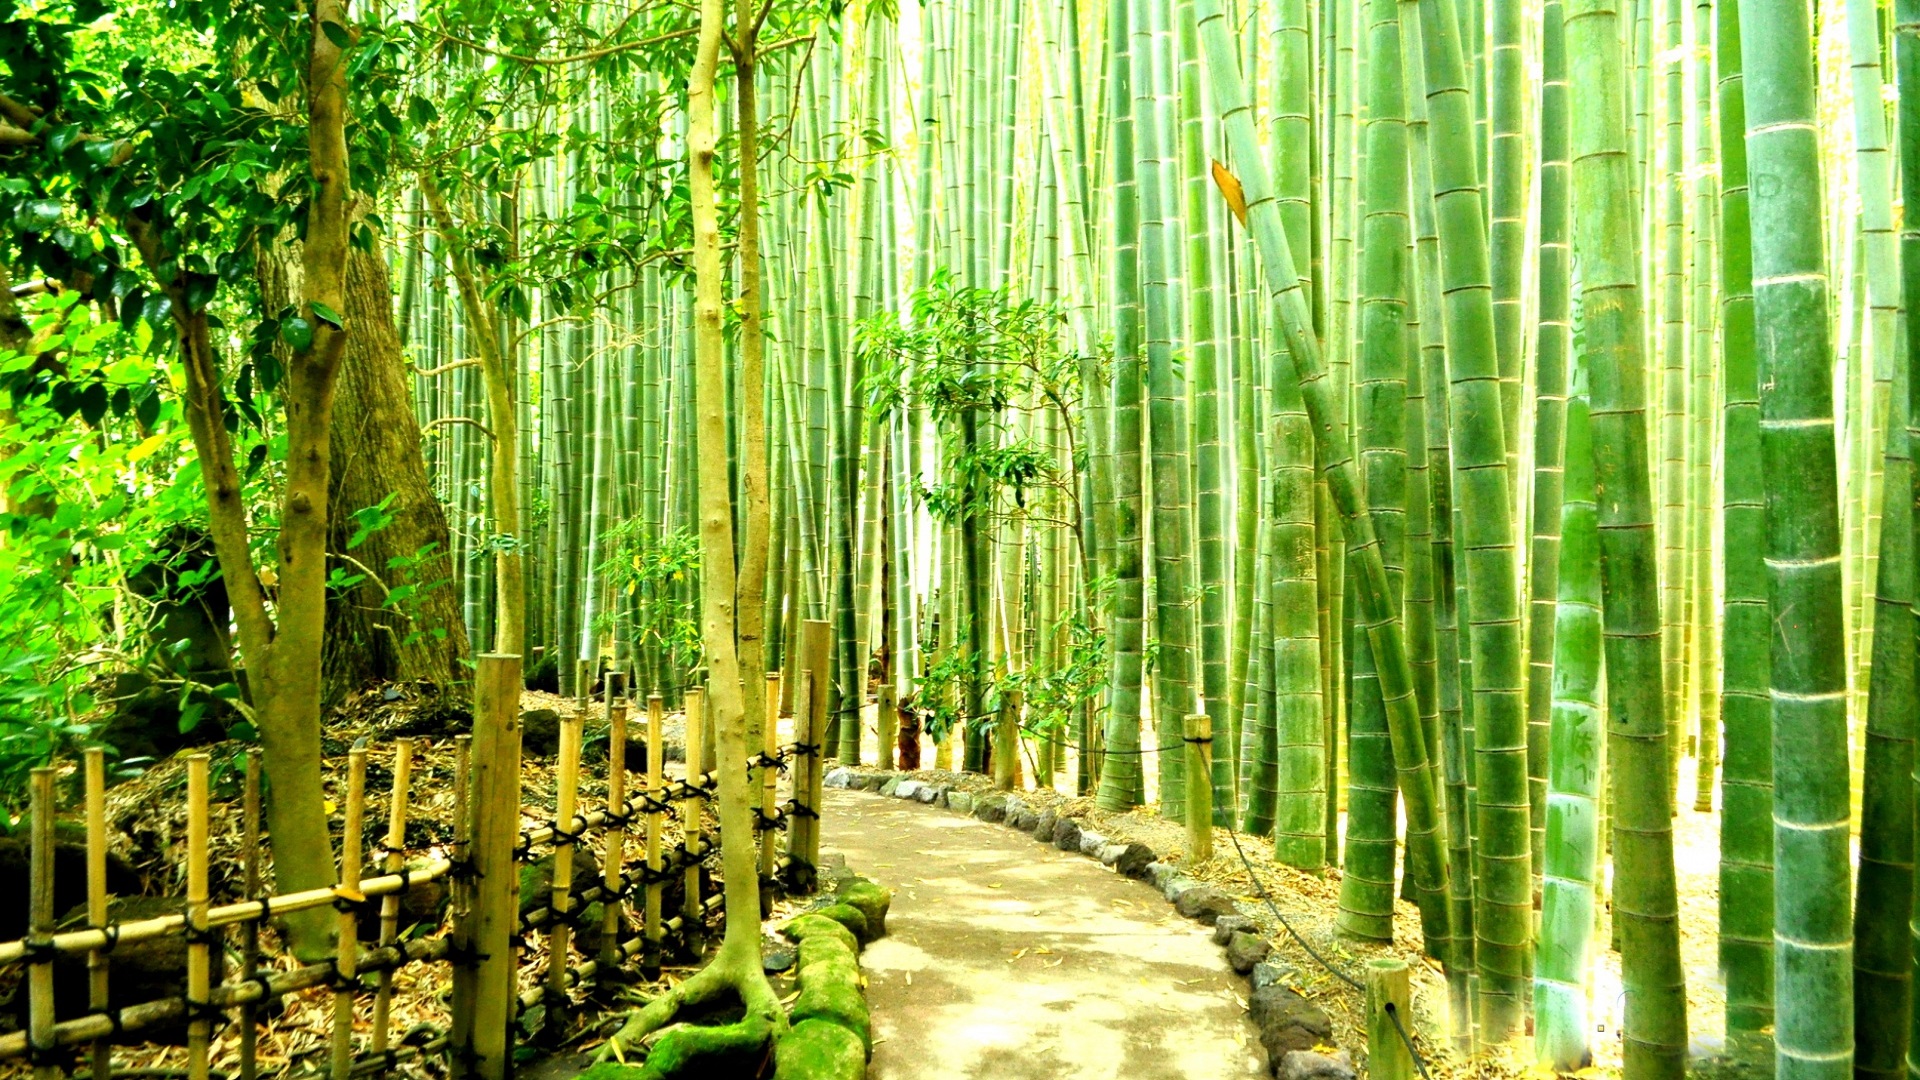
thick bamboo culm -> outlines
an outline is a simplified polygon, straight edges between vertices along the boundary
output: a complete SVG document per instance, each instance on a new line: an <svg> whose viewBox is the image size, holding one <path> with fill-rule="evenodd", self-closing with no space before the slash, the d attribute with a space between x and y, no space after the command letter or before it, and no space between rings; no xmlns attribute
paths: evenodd
<svg viewBox="0 0 1920 1080"><path fill-rule="evenodd" d="M100 930L110 924L110 911L106 876L105 787L104 752L100 747L86 749L84 757L87 860L88 925ZM109 963L106 951L102 949L88 952L89 988L89 1009L103 1012L109 1005ZM98 1039L91 1048L92 1077L105 1080L111 1076L111 1046L107 1039Z"/></svg>
<svg viewBox="0 0 1920 1080"><path fill-rule="evenodd" d="M701 907L700 866L699 856L704 856L706 849L702 826L705 801L702 794L695 793L681 802L683 850L695 854L687 859L681 915L689 925L697 921ZM704 690L694 687L686 690L684 697L686 775L691 778L702 761L705 744L704 720L705 710Z"/></svg>
<svg viewBox="0 0 1920 1080"><path fill-rule="evenodd" d="M396 745L383 868L388 874L397 873L404 867L405 831L414 742L409 738L399 738ZM391 970L379 973L373 1016L372 1053L383 1054L389 1049L389 1015L393 986ZM399 893L391 893L382 899L379 945L385 947L392 945L397 936L401 897Z"/></svg>
<svg viewBox="0 0 1920 1080"><path fill-rule="evenodd" d="M606 812L611 823L607 831L606 850L602 866L602 927L600 963L603 968L616 964L619 946L618 935L624 903L621 899L626 830L623 825L626 797L625 789L627 724L626 678L623 672L611 672L607 679L606 704L609 721L608 748L608 786Z"/></svg>
<svg viewBox="0 0 1920 1080"><path fill-rule="evenodd" d="M766 674L765 713L763 721L763 752L768 757L775 757L779 744L779 721L781 712L782 674L775 672ZM777 798L778 770L770 765L761 765L757 772L761 793L760 811L763 823L771 823L776 812ZM776 852L776 840L773 828L764 828L760 835L759 873L763 883L763 893L771 888Z"/></svg>
<svg viewBox="0 0 1920 1080"><path fill-rule="evenodd" d="M517 929L515 846L518 834L521 730L518 705L523 684L519 655L479 656L475 675L473 773L470 801L473 819L468 863L474 876L472 929L466 943L471 963L465 1041L454 1046L455 1077L504 1080L510 1071L509 1044L516 959L510 942Z"/></svg>
<svg viewBox="0 0 1920 1080"><path fill-rule="evenodd" d="M643 936L646 946L642 954L642 970L648 973L656 972L660 965L662 891L660 878L664 868L661 860L663 816L658 807L662 792L662 776L664 700L660 694L654 693L648 696L646 795L649 799L646 820L645 858L648 871L643 903Z"/></svg>
<svg viewBox="0 0 1920 1080"><path fill-rule="evenodd" d="M335 967L339 977L334 992L331 1050L331 1074L334 1080L347 1080L353 1061L353 984L357 973L358 947L357 902L366 898L355 888L361 877L366 748L357 744L348 754L348 781L341 838L338 911Z"/></svg>
<svg viewBox="0 0 1920 1080"><path fill-rule="evenodd" d="M262 754L258 746L247 750L244 771L242 836L244 868L243 890L247 900L258 900L261 895L261 862L260 839ZM250 1002L241 1007L241 1026L239 1034L240 1080L255 1080L257 1072L257 1004ZM258 920L250 920L242 924L242 981L256 977L260 957ZM96 1061L95 1076L105 1076ZM96 1011L104 1009L104 999L95 1004Z"/></svg>
<svg viewBox="0 0 1920 1080"><path fill-rule="evenodd" d="M29 941L39 948L51 938L54 918L54 770L45 767L32 770L30 781L30 881ZM29 996L29 1040L35 1056L34 1080L54 1080L60 1075L57 1066L45 1058L54 1048L53 966L49 957L33 963L28 972Z"/></svg>
<svg viewBox="0 0 1920 1080"><path fill-rule="evenodd" d="M579 711L560 720L558 773L556 781L556 822L567 822L565 835L557 835L553 853L553 868L550 903L555 916L549 931L548 965L546 983L550 989L561 990L565 984L571 925L567 916L572 910L571 886L576 832L574 825L583 716ZM550 996L549 1008L564 1005L564 994L556 993ZM583 678L588 673L583 663Z"/></svg>

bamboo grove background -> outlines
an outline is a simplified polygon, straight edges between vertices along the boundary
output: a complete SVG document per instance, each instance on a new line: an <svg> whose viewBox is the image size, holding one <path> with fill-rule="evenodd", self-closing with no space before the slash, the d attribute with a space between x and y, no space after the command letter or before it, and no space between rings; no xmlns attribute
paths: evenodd
<svg viewBox="0 0 1920 1080"><path fill-rule="evenodd" d="M1621 951L1629 1076L1680 1073L1691 1021L1776 1054L1782 1076L1892 1075L1908 1067L1913 839L1914 601L1911 358L1904 301L1920 263L1900 213L1913 161L1920 10L1906 0L1528 0L1049 0L870 0L767 43L753 87L768 149L758 164L771 529L765 573L765 667L781 669L805 619L832 625L831 751L843 762L887 754L898 705L924 717L941 761L1179 815L1186 783L1211 784L1217 822L1268 839L1282 862L1344 870L1339 928L1356 939L1388 939L1403 886L1452 985L1456 1039L1496 1044L1531 1025L1541 1059L1574 1068L1588 1055L1594 954ZM536 675L573 694L578 660L611 656L671 700L696 667L691 283L668 180L632 164L683 154L684 102L637 63L541 60L445 32L451 64L436 100L443 119L536 84L538 104L488 115L508 149L484 158L426 107L442 170L462 172L449 227L432 227L429 190L399 196L394 270L435 488L450 510L469 639L486 641L495 606L485 550L509 542L526 556L527 641ZM1689 1017L1679 952L1670 818L1678 803L1719 812L1723 1017ZM484 388L454 280L458 251L477 253L519 399L517 538L488 536ZM1212 776L1184 776L1180 722L1200 711L1217 732ZM526 267L596 259L617 248L592 296ZM721 122L737 151L740 83L727 85ZM730 246L730 334L746 308ZM638 216L662 226L644 245L619 235Z"/></svg>

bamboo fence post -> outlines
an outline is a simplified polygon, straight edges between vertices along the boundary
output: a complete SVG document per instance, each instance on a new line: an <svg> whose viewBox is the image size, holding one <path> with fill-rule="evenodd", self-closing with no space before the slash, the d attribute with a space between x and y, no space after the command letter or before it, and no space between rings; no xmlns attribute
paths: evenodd
<svg viewBox="0 0 1920 1080"><path fill-rule="evenodd" d="M472 931L467 944L476 964L469 1000L471 1019L464 1046L455 1046L455 1063L460 1075L486 1080L505 1080L509 1070L509 1046L513 1015L515 960L511 939L517 929L518 883L514 854L519 831L521 730L518 705L521 685L520 656L491 654L478 657L475 682L475 736L472 753L473 778L469 798L473 813L470 866L474 882Z"/></svg>
<svg viewBox="0 0 1920 1080"><path fill-rule="evenodd" d="M209 894L208 867L209 809L209 755L199 752L188 757L188 798L186 892L187 896L187 952L188 1080L207 1080L212 1027L211 1010L211 965L213 956L208 927Z"/></svg>
<svg viewBox="0 0 1920 1080"><path fill-rule="evenodd" d="M818 749L813 746L813 678L811 669L804 669L794 683L793 712L793 735L796 748L794 763L791 771L792 809L789 816L788 847L790 887L797 892L806 892L810 879L811 864L808 860L807 832L812 823L806 815L810 790L810 768Z"/></svg>
<svg viewBox="0 0 1920 1080"><path fill-rule="evenodd" d="M449 999L450 1016L448 1045L454 1049L453 1070L456 1076L468 1076L465 1054L471 1053L471 1033L473 992L477 969L472 948L472 881L469 871L471 828L469 790L472 734L455 736L453 836L449 855L457 871L449 875L451 983Z"/></svg>
<svg viewBox="0 0 1920 1080"><path fill-rule="evenodd" d="M1187 859L1190 866L1210 860L1212 856L1212 786L1208 783L1187 783L1185 811L1188 843ZM1207 777L1211 775L1212 755L1212 720L1206 713L1187 715L1184 720L1185 766L1189 777Z"/></svg>
<svg viewBox="0 0 1920 1080"><path fill-rule="evenodd" d="M404 866L405 830L414 742L411 738L399 738L396 743L383 869L389 875L399 873ZM393 971L384 969L379 973L373 1016L372 1052L376 1055L384 1055L388 1049L390 1007L393 985ZM401 892L397 891L382 898L379 944L382 948L390 947L397 937Z"/></svg>
<svg viewBox="0 0 1920 1080"><path fill-rule="evenodd" d="M661 963L661 877L664 868L661 856L663 817L661 810L664 704L663 696L656 692L648 696L647 745L648 752L646 782L647 810L645 852L648 879L644 891L644 907L642 968L649 978L656 977Z"/></svg>
<svg viewBox="0 0 1920 1080"><path fill-rule="evenodd" d="M704 842L702 825L705 802L699 784L700 767L706 742L703 726L705 718L704 689L692 687L685 690L684 701L686 724L685 772L689 787L688 796L682 804L682 846L687 854L682 907L683 933L687 938L690 951L698 953L703 925L703 913L700 879Z"/></svg>
<svg viewBox="0 0 1920 1080"><path fill-rule="evenodd" d="M31 770L30 797L31 856L29 875L30 903L28 941L35 949L43 949L51 939L54 927L54 770L45 766ZM58 1080L62 1072L50 1057L55 1048L52 954L41 950L42 959L33 961L29 969L29 1038L35 1080Z"/></svg>
<svg viewBox="0 0 1920 1080"><path fill-rule="evenodd" d="M106 875L107 850L104 801L105 776L103 749L94 746L84 752L88 914L89 927L103 930L111 920ZM92 949L88 955L89 989L89 1009L97 1014L109 1009L109 962L106 949ZM107 1038L94 1040L90 1049L91 1075L99 1080L111 1078L111 1044Z"/></svg>
<svg viewBox="0 0 1920 1080"><path fill-rule="evenodd" d="M625 850L626 774L627 704L625 698L625 677L623 673L610 673L606 698L609 719L607 812L609 820L603 864L602 938L597 975L605 982L612 977L620 960L619 932L623 907L623 867Z"/></svg>
<svg viewBox="0 0 1920 1080"><path fill-rule="evenodd" d="M1365 972L1369 1071L1373 1080L1412 1080L1413 1066L1410 1049L1400 1032L1400 1026L1410 1021L1410 982L1407 964L1400 959L1377 958L1370 961Z"/></svg>
<svg viewBox="0 0 1920 1080"><path fill-rule="evenodd" d="M828 720L823 692L824 684L811 670L802 673L803 689L808 690L809 707L805 741L812 747L804 762L805 792L804 808L798 816L805 822L805 842L801 887L802 892L811 892L815 888L820 855L820 834L818 813L822 802L822 789Z"/></svg>
<svg viewBox="0 0 1920 1080"><path fill-rule="evenodd" d="M895 744L897 740L898 720L894 689L891 681L883 681L877 694L878 766L884 769L893 769L895 760Z"/></svg>
<svg viewBox="0 0 1920 1080"><path fill-rule="evenodd" d="M762 745L763 752L769 763L761 765L757 773L761 792L761 818L765 827L759 835L759 872L762 882L762 910L770 910L771 890L775 871L776 841L773 824L777 806L778 768L770 762L778 757L780 705L783 677L779 671L766 674L765 710Z"/></svg>
<svg viewBox="0 0 1920 1080"><path fill-rule="evenodd" d="M260 832L262 751L255 746L246 752L243 794L243 828L244 899L257 901L261 896L261 859L259 847ZM255 1080L257 1072L257 1003L250 1001L241 1006L239 1042L241 1080ZM257 975L259 956L259 919L248 919L242 925L242 982L253 979ZM103 1076L96 1067L96 1076Z"/></svg>
<svg viewBox="0 0 1920 1080"><path fill-rule="evenodd" d="M564 1012L568 1002L566 994L570 937L571 887L576 835L574 831L583 711L576 711L574 715L561 718L559 733L559 764L557 780L554 831L553 873L550 894L551 915L545 1001L549 1017L561 1021L545 1024L542 1030L556 1037L565 1031Z"/></svg>
<svg viewBox="0 0 1920 1080"><path fill-rule="evenodd" d="M352 1035L358 937L356 904L365 898L357 888L361 879L362 861L366 748L356 745L348 754L348 781L341 838L339 883L335 891L338 911L331 1049L331 1072L333 1080L349 1080L353 1063Z"/></svg>

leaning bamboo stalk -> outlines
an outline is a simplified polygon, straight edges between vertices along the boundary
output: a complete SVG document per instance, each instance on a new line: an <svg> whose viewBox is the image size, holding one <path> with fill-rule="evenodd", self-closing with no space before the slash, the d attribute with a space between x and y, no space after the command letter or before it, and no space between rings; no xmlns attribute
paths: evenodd
<svg viewBox="0 0 1920 1080"><path fill-rule="evenodd" d="M661 858L663 819L661 811L663 746L662 741L664 702L661 694L655 693L648 697L647 746L648 751L646 785L647 804L645 853L647 870L643 912L643 936L648 946L643 952L643 969L649 972L657 970L660 962L661 912L662 892L660 878L663 867Z"/></svg>
<svg viewBox="0 0 1920 1080"><path fill-rule="evenodd" d="M104 751L95 746L85 751L85 806L87 842L88 923L93 928L104 928L110 920L106 872L107 851L104 802ZM106 949L97 949L88 953L89 989L89 1008L96 1013L109 1009L109 961ZM98 1039L91 1047L92 1076L104 1080L111 1076L111 1048L108 1039ZM250 1049L245 1043L248 1029L243 1032L243 1049Z"/></svg>
<svg viewBox="0 0 1920 1080"><path fill-rule="evenodd" d="M584 711L584 707L560 722L555 821L559 833L553 854L553 868L550 903L555 916L548 935L549 944L545 982L555 992L552 999L555 1004L562 1004L569 953L571 925L567 917L571 910L571 887L575 845L577 838L575 822L581 735ZM583 681L591 676L583 664ZM582 704L589 699L582 685Z"/></svg>
<svg viewBox="0 0 1920 1080"><path fill-rule="evenodd" d="M260 853L261 777L262 751L257 747L247 750L243 794L243 812L244 890L248 900L258 899L261 892L261 857ZM257 1052L256 1005L249 1003L241 1008L240 1033L240 1080L254 1080L257 1072ZM260 955L258 919L242 923L242 981L256 977ZM105 1077L96 1062L95 1075Z"/></svg>
<svg viewBox="0 0 1920 1080"><path fill-rule="evenodd" d="M357 745L348 754L348 782L341 839L338 918L337 923L336 983L334 987L331 1074L334 1080L347 1080L352 1066L353 988L356 972L358 930L356 904L365 898L355 887L361 874L366 749ZM191 884L188 903L192 906Z"/></svg>
<svg viewBox="0 0 1920 1080"><path fill-rule="evenodd" d="M54 909L54 769L42 767L32 769L30 803L31 857L29 876L30 906L28 941L38 947L50 937L53 926ZM29 971L29 1043L35 1055L34 1080L57 1080L62 1070L45 1056L54 1048L55 1007L51 957L34 962Z"/></svg>
<svg viewBox="0 0 1920 1080"><path fill-rule="evenodd" d="M390 799L388 831L385 841L384 870L391 874L400 872L404 864L406 814L412 762L413 740L409 738L397 739ZM384 1054L388 1048L388 1032L392 985L392 972L383 970L379 975L374 1007L372 1045L373 1054ZM400 893L389 893L382 901L379 944L383 947L392 945L398 934Z"/></svg>
<svg viewBox="0 0 1920 1080"><path fill-rule="evenodd" d="M608 828L603 868L601 968L609 970L617 962L618 934L621 922L625 830L624 825L626 769L627 709L624 674L610 675L607 703L609 717L607 813L613 824Z"/></svg>
<svg viewBox="0 0 1920 1080"><path fill-rule="evenodd" d="M188 757L187 890L188 946L187 954L188 1074L191 1080L207 1079L212 1029L210 996L212 951L205 919L209 904L208 866L209 800L209 756L201 752Z"/></svg>
<svg viewBox="0 0 1920 1080"><path fill-rule="evenodd" d="M760 812L764 827L760 833L759 873L763 882L771 882L775 860L775 830L772 825L776 810L778 770L770 761L758 769L761 793ZM783 676L779 671L766 674L765 713L763 728L763 753L768 760L777 756L779 747L778 730Z"/></svg>
<svg viewBox="0 0 1920 1080"><path fill-rule="evenodd" d="M700 861L696 853L703 849L702 824L705 802L700 788L694 786L688 797L682 801L682 847L689 853L685 873L682 913L690 929L697 929L700 906ZM704 728L704 691L697 687L686 689L684 700L685 722L685 756L688 778L692 777L702 761L706 742Z"/></svg>

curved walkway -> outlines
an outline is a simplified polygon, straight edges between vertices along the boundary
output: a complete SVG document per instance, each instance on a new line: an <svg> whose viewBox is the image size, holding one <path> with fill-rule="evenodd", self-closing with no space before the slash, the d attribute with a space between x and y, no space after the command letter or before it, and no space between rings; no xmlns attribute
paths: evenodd
<svg viewBox="0 0 1920 1080"><path fill-rule="evenodd" d="M875 1043L869 1076L877 1080L976 1078L1000 1080L1185 1080L1260 1076L1263 1056L1244 1011L1246 984L1232 973L1202 927L1179 916L1153 892L1081 857L957 813L858 791L828 789L823 814L823 846L844 854L850 868L895 890L886 935L863 952Z"/></svg>

